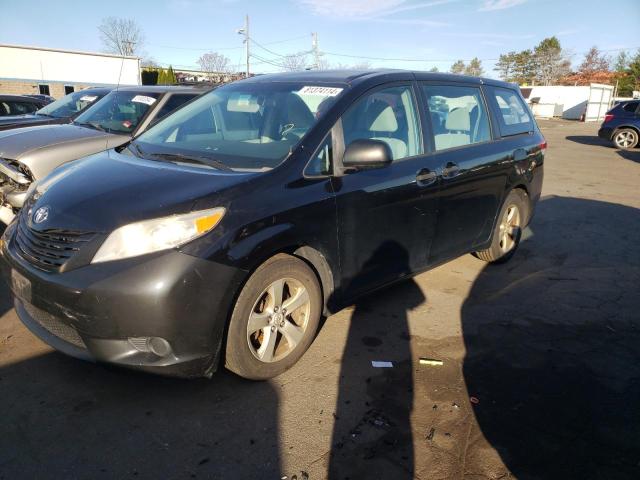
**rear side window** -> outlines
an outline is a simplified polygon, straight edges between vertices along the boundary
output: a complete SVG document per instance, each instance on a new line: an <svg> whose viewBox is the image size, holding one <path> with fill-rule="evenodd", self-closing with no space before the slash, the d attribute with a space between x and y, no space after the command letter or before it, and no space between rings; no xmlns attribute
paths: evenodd
<svg viewBox="0 0 640 480"><path fill-rule="evenodd" d="M345 147L356 140L365 139L371 139L383 141L390 147L394 161L413 156L423 154L419 124L411 87L407 86L396 86L379 90L365 95L356 101L354 105L343 115L342 119Z"/></svg>
<svg viewBox="0 0 640 480"><path fill-rule="evenodd" d="M494 106L496 110L502 136L507 136L527 133L533 130L532 118L529 110L518 93L510 89L495 87L487 87L490 99L494 102Z"/></svg>
<svg viewBox="0 0 640 480"><path fill-rule="evenodd" d="M160 109L156 116L156 121L164 117L168 114L172 112L196 96L196 94L174 94L170 96L170 97Z"/></svg>
<svg viewBox="0 0 640 480"><path fill-rule="evenodd" d="M486 107L483 102L480 89L475 87L444 85L424 85L423 89L427 102L428 114L431 118L435 147L437 151L485 142L491 140L489 121Z"/></svg>
<svg viewBox="0 0 640 480"><path fill-rule="evenodd" d="M638 107L640 104L640 102L629 102L623 106L623 110L626 110L624 111L635 113L638 108Z"/></svg>

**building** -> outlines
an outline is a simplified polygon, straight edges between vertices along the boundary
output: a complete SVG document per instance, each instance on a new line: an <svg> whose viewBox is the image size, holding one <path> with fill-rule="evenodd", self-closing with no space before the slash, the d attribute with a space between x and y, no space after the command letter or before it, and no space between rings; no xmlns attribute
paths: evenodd
<svg viewBox="0 0 640 480"><path fill-rule="evenodd" d="M614 87L610 85L592 83L587 86L543 86L521 87L522 94L530 105L535 116L541 118L561 117L567 119L590 121L602 121L606 112L610 109L612 104Z"/></svg>
<svg viewBox="0 0 640 480"><path fill-rule="evenodd" d="M140 59L136 57L126 57L102 53L75 51L13 45L0 44L0 94L44 94L59 98L71 92L95 86L140 85Z"/></svg>

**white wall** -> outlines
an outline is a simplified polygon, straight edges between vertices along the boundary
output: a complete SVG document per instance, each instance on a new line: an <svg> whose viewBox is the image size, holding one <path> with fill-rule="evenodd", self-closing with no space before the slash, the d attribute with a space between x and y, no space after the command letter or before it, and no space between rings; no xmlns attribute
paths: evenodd
<svg viewBox="0 0 640 480"><path fill-rule="evenodd" d="M0 45L0 78L19 80L77 83L107 85L136 85L140 84L139 65L139 59L132 57L121 57L97 53L88 53L60 51L4 45Z"/></svg>
<svg viewBox="0 0 640 480"><path fill-rule="evenodd" d="M540 98L540 105L562 105L562 117L569 119L579 119L581 115L585 112L590 93L590 86L534 86L528 98L529 101L536 97ZM543 108L537 108L542 112ZM553 111L553 109L548 109L548 111Z"/></svg>

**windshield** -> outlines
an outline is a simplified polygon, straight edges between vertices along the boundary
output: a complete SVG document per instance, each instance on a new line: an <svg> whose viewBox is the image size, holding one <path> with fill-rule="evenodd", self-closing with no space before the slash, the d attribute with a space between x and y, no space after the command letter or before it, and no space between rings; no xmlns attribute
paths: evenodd
<svg viewBox="0 0 640 480"><path fill-rule="evenodd" d="M67 95L58 100L51 103L37 111L37 114L45 115L57 118L71 117L80 112L99 99L104 95L91 92L78 91Z"/></svg>
<svg viewBox="0 0 640 480"><path fill-rule="evenodd" d="M260 170L274 167L284 160L291 150L329 108L344 88L333 86L317 86L298 83L266 82L241 82L221 87L199 98L165 119L136 139L136 153L149 158L170 158L175 157L214 160L232 169Z"/></svg>
<svg viewBox="0 0 640 480"><path fill-rule="evenodd" d="M151 92L112 91L89 109L77 117L74 123L84 125L93 128L111 133L121 134L122 133L129 134L136 128L151 106L155 104L160 94Z"/></svg>

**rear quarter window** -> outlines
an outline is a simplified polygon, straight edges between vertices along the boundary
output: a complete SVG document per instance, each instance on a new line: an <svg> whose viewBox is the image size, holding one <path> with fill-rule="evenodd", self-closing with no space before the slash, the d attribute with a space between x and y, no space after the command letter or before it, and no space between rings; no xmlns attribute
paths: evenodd
<svg viewBox="0 0 640 480"><path fill-rule="evenodd" d="M531 113L528 107L523 101L520 95L515 91L507 88L493 87L487 87L489 100L493 105L498 120L501 136L509 136L527 133L533 130L533 122Z"/></svg>
<svg viewBox="0 0 640 480"><path fill-rule="evenodd" d="M624 110L628 112L635 113L638 109L639 104L640 106L640 102L628 102L630 103L626 103L623 107L623 111Z"/></svg>

